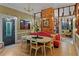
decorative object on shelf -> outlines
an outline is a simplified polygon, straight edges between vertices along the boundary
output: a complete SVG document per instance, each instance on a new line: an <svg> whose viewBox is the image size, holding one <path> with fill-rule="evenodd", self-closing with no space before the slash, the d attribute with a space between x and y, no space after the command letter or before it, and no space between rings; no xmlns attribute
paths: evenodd
<svg viewBox="0 0 79 59"><path fill-rule="evenodd" d="M43 21L43 27L49 27L49 23L48 19L44 20Z"/></svg>

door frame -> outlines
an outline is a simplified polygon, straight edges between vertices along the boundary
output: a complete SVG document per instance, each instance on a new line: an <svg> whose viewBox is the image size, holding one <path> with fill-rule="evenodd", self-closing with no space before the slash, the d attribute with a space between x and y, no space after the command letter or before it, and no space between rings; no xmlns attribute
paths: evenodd
<svg viewBox="0 0 79 59"><path fill-rule="evenodd" d="M1 24L0 26L2 27L3 26L2 19L3 18L8 18L15 19L15 44L17 41L17 17L8 15L2 14L0 14L0 18ZM1 32L2 39L1 37L1 42L3 42L3 32L3 28L1 28L1 29L2 34Z"/></svg>

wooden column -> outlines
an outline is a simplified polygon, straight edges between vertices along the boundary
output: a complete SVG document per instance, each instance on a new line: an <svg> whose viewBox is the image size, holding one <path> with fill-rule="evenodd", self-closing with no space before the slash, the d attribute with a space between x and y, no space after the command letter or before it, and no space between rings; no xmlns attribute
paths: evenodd
<svg viewBox="0 0 79 59"><path fill-rule="evenodd" d="M79 35L79 3L77 3L76 6L76 23L77 31L76 31Z"/></svg>
<svg viewBox="0 0 79 59"><path fill-rule="evenodd" d="M48 8L41 11L42 12L42 15L41 15L42 16L41 29L44 32L54 33L54 9L51 8ZM48 26L47 25L45 26L45 24L48 24ZM48 21L46 22L46 21ZM47 22L49 22L47 23Z"/></svg>

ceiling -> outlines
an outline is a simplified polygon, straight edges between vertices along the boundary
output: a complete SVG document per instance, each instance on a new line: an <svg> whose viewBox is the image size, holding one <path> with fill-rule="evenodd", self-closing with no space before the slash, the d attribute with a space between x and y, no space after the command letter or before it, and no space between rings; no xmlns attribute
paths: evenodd
<svg viewBox="0 0 79 59"><path fill-rule="evenodd" d="M11 8L15 9L19 11L27 13L33 15L33 13L39 12L43 9L50 8L48 7L56 8L63 7L71 5L74 5L76 3L0 3L0 5L1 5ZM28 10L28 8L29 6L32 11L31 12L26 11ZM32 9L33 9L34 10L32 10Z"/></svg>

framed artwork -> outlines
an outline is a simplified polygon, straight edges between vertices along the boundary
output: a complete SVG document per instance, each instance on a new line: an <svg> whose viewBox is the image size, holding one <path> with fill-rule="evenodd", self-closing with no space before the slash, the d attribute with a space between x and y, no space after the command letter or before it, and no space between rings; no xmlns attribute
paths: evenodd
<svg viewBox="0 0 79 59"><path fill-rule="evenodd" d="M49 23L48 19L44 20L43 21L43 27L49 27Z"/></svg>
<svg viewBox="0 0 79 59"><path fill-rule="evenodd" d="M20 20L20 28L21 30L30 29L30 21L22 20Z"/></svg>

